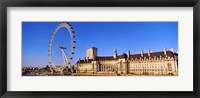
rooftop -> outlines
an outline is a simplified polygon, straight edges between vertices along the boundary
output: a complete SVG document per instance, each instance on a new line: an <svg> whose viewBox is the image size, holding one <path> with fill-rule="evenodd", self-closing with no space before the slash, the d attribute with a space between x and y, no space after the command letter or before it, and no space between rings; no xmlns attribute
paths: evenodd
<svg viewBox="0 0 200 98"><path fill-rule="evenodd" d="M172 57L173 59L174 55L175 55L179 56L178 55L177 53L173 53L172 51L166 51L166 56L164 53L164 51L159 51L161 52L154 52L150 53L150 55L147 54L149 53L143 53L143 57L141 53L139 54L130 54L129 59L144 58L152 57L150 58L159 57L159 58L162 57L167 57L165 56L169 57ZM128 58L128 54L124 53L122 55L118 55L115 59L113 56L96 56L95 59L83 59L78 61L78 63L91 63L91 61L107 60L117 60L121 58L123 58L127 59Z"/></svg>

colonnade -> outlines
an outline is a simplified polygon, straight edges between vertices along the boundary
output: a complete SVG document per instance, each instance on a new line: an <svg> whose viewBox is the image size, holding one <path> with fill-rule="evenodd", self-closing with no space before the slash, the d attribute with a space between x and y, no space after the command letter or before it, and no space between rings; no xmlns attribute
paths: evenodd
<svg viewBox="0 0 200 98"><path fill-rule="evenodd" d="M111 65L103 65L99 64L98 66L97 64L97 72L115 72L116 71L116 67Z"/></svg>

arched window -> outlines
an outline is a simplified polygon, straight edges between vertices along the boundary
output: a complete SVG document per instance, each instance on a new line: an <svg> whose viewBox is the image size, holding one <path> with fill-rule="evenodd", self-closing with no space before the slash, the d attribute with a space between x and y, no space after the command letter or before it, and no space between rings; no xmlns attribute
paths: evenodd
<svg viewBox="0 0 200 98"><path fill-rule="evenodd" d="M170 63L166 64L168 65L168 70L171 71L172 71L172 64Z"/></svg>

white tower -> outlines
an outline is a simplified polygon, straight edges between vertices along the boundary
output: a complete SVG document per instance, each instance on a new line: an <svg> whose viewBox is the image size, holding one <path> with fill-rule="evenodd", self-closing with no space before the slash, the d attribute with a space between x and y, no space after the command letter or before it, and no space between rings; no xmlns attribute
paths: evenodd
<svg viewBox="0 0 200 98"><path fill-rule="evenodd" d="M92 48L88 48L86 52L86 58L89 59L94 59L97 55L97 48L95 47L90 47Z"/></svg>
<svg viewBox="0 0 200 98"><path fill-rule="evenodd" d="M117 56L117 50L118 49L114 48L114 53L113 58L116 58Z"/></svg>

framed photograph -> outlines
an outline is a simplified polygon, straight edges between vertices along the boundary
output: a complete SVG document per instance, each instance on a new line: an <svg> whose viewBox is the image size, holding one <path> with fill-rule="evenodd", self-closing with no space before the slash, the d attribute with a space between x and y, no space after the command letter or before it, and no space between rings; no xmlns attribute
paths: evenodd
<svg viewBox="0 0 200 98"><path fill-rule="evenodd" d="M55 98L74 97L78 98L83 97L129 97L158 98L162 97L167 98L199 98L199 92L199 42L200 4L199 0L181 0L183 1L175 0L162 1L152 0L105 0L97 1L87 0L83 1L79 0L47 0L49 1L37 0L33 1L29 0L7 0L0 3L1 22L0 29L1 44L0 49L1 58L0 63L1 78L0 85L0 96L4 98L15 98L50 97Z"/></svg>

